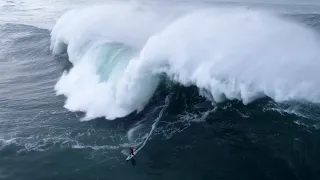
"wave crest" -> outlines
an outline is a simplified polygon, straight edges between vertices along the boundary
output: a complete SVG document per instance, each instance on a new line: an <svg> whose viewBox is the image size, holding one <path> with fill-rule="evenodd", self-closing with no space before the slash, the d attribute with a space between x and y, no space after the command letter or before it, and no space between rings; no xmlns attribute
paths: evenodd
<svg viewBox="0 0 320 180"><path fill-rule="evenodd" d="M317 35L311 30L306 27L295 22L290 22L270 13L240 10L235 11L221 10L209 10L187 15L175 22L162 32L151 38L141 53L141 58L146 61L154 60L157 65L159 61L167 66L155 67L160 71L164 72L174 80L185 85L195 85L210 92L212 100L220 102L226 99L237 99L247 103L263 96L268 96L277 101L304 100L320 103L320 94L317 90L320 86L319 74L320 62L319 43Z"/></svg>
<svg viewBox="0 0 320 180"><path fill-rule="evenodd" d="M184 15L170 14L166 16L146 10L137 10L128 6L121 8L117 7L105 14L106 9L90 8L73 12L62 17L58 22L52 33L52 50L56 53L61 52L62 44L68 44L68 52L70 59L74 66L68 73L64 73L56 86L57 93L67 96L66 108L73 111L86 111L86 119L104 116L108 119L113 119L125 116L136 110L141 110L146 105L156 89L160 80L159 74L164 73L173 80L186 86L195 85L201 90L201 94L213 101L220 102L229 99L237 99L246 104L260 97L269 96L276 101L303 100L320 103L320 94L317 90L320 86L320 63L319 42L315 33L310 29L296 22L290 21L270 13L243 9L209 9L192 12L186 11ZM84 14L98 15L104 15L94 20L80 19L74 24L71 19ZM130 16L130 23L123 25ZM80 22L88 21L84 27Z"/></svg>

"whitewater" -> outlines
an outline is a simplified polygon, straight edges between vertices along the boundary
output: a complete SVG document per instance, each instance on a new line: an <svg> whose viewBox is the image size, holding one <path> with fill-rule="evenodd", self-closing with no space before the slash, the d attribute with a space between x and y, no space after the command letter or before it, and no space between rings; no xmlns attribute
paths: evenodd
<svg viewBox="0 0 320 180"><path fill-rule="evenodd" d="M214 104L229 100L238 100L247 105L258 98L268 97L277 102L298 101L320 103L320 78L320 43L318 35L309 27L280 14L264 10L241 8L198 8L182 7L163 10L130 3L122 4L111 4L106 5L92 6L70 11L61 16L52 30L51 35L51 52L56 55L66 53L73 66L70 70L64 72L55 86L56 93L67 97L64 107L71 111L81 111L86 113L82 120L89 120L99 117L104 117L109 120L126 116L133 112L142 110L149 102L161 81L166 78L185 86L196 86L199 90L199 94L205 97Z"/></svg>

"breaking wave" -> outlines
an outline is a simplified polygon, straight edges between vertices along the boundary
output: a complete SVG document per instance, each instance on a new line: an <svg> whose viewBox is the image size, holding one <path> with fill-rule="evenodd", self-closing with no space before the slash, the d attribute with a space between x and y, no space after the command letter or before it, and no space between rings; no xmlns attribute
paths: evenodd
<svg viewBox="0 0 320 180"><path fill-rule="evenodd" d="M169 11L165 13L144 7L130 4L112 4L114 5L97 6L70 11L59 19L51 33L51 49L54 54L68 53L69 59L73 66L68 72L64 72L55 87L57 94L67 96L65 107L71 111L82 111L87 113L83 120L88 120L98 117L104 117L110 120L125 116L133 112L142 110L149 101L161 80L161 75L164 75L173 81L188 86L197 86L201 95L216 103L228 100L239 100L246 104L263 97L268 96L277 102L292 101L308 101L314 103L320 103L320 93L318 89L320 85L320 43L316 33L308 27L299 23L270 12L237 8L217 8L190 10Z"/></svg>

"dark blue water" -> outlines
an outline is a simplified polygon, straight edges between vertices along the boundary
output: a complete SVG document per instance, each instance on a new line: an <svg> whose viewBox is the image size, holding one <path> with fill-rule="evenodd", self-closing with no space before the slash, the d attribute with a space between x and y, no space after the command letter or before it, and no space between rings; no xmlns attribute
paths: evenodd
<svg viewBox="0 0 320 180"><path fill-rule="evenodd" d="M147 106L140 113L134 112L127 116L113 121L108 121L101 117L90 121L79 121L84 114L80 112L70 112L64 106L66 97L57 95L53 88L64 70L69 70L72 66L66 53L53 56L50 50L50 31L29 25L13 23L0 24L0 166L0 179L22 180L53 179L181 179L187 180L200 179L204 180L219 179L247 179L274 180L279 179L302 180L315 180L320 178L320 135L318 119L320 112L318 105L298 101L284 104L275 103L272 99L266 97L244 106L241 101L227 101L214 105L199 95L198 89L194 86L184 87L164 77ZM135 166L125 160L129 144L131 128L141 125L131 138L140 142L157 120L157 125L143 148L135 158ZM319 15L311 14L307 15L297 15L293 17L315 29L319 28Z"/></svg>

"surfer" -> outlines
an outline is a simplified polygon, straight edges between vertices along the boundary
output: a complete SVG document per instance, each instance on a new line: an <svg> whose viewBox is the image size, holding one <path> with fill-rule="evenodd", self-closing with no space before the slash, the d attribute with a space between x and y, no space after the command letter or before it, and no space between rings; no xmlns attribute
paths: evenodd
<svg viewBox="0 0 320 180"><path fill-rule="evenodd" d="M134 167L136 164L136 162L134 158L133 159L134 153L134 151L132 147L129 148L130 152L129 157L127 159L127 163L129 160L130 155L131 157L130 159L132 164Z"/></svg>
<svg viewBox="0 0 320 180"><path fill-rule="evenodd" d="M131 158L132 161L134 155L134 151L132 147L129 148L130 153L127 159L128 162Z"/></svg>
<svg viewBox="0 0 320 180"><path fill-rule="evenodd" d="M130 155L134 156L132 155L134 155L134 151L132 147L130 147Z"/></svg>

